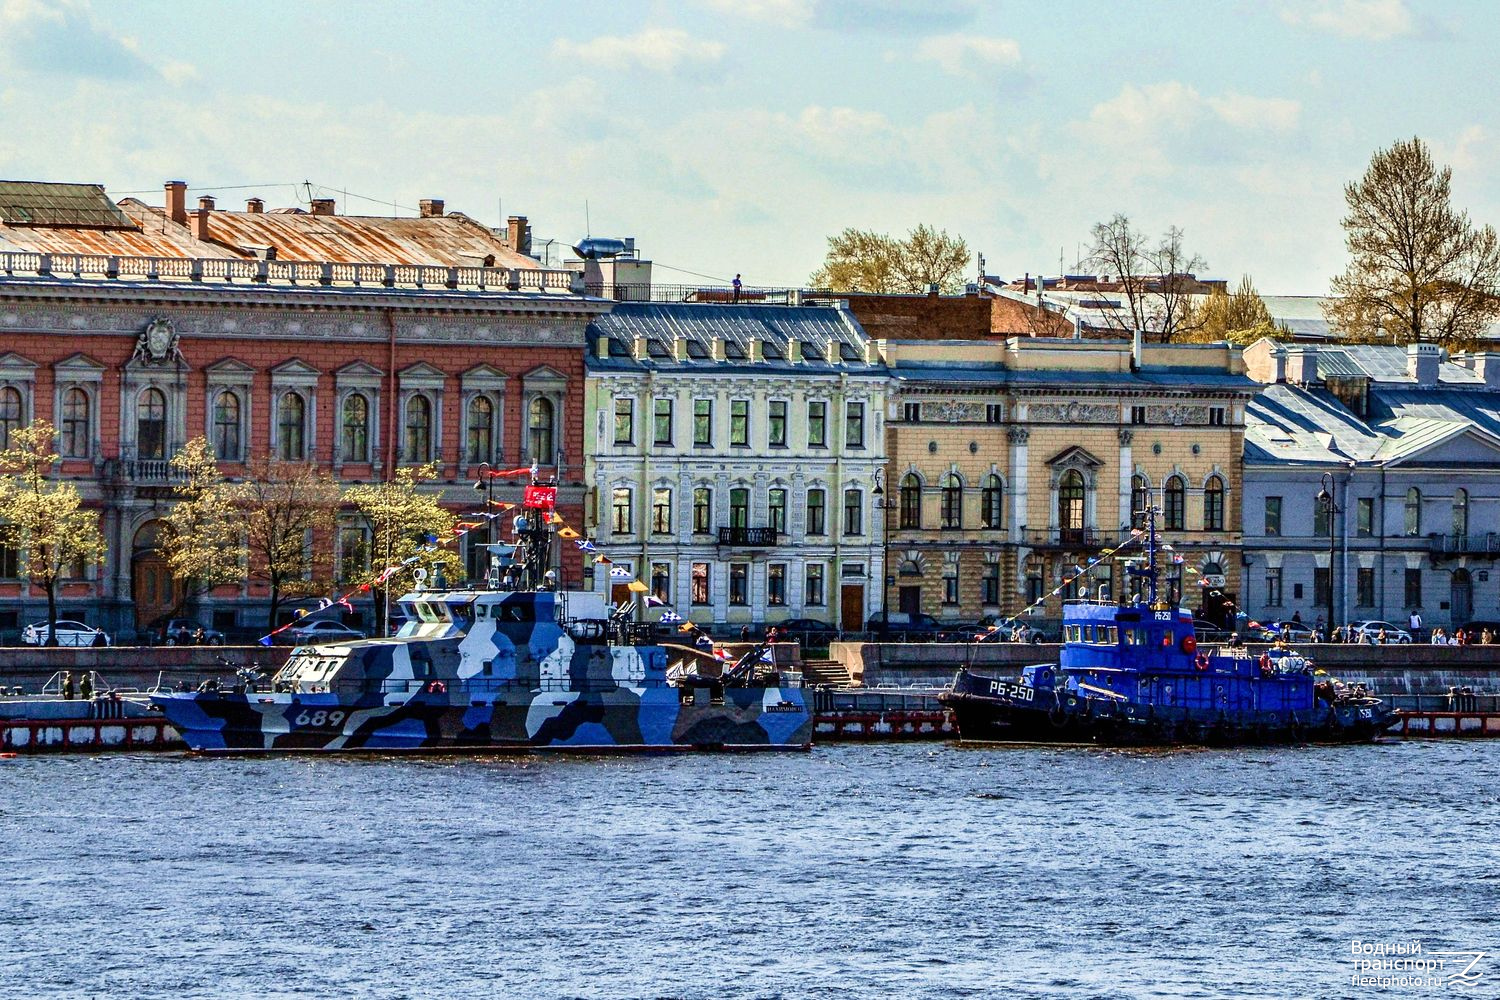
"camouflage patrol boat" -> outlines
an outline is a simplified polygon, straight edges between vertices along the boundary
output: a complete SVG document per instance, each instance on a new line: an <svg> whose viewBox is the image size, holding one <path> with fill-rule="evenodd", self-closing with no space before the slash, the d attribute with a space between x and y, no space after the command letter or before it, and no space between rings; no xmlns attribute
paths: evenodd
<svg viewBox="0 0 1500 1000"><path fill-rule="evenodd" d="M505 577L515 589L416 590L399 599L407 621L394 637L298 647L268 686L242 680L233 687L153 695L154 702L195 751L482 751L500 749L599 751L807 749L814 725L799 674L766 663L766 646L756 647L729 668L696 650L655 643L651 625L627 620L628 609L613 609L598 592L547 590L552 533L546 529L549 512L530 502L527 515L516 519L517 542L507 548Z"/></svg>

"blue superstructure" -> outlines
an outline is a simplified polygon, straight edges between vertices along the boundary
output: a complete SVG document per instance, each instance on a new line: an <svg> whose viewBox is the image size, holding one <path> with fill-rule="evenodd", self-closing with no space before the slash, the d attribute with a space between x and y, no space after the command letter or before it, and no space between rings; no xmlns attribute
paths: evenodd
<svg viewBox="0 0 1500 1000"><path fill-rule="evenodd" d="M1064 603L1064 644L1058 663L1027 666L1019 678L1002 678L964 667L943 699L956 713L961 739L1140 744L1223 744L1312 741L1362 741L1374 739L1393 724L1392 712L1378 700L1315 673L1309 660L1286 649L1274 649L1257 656L1239 646L1199 648L1190 612L1158 598L1154 510L1146 512L1146 567L1129 569L1139 584L1136 599L1125 602L1078 600Z"/></svg>

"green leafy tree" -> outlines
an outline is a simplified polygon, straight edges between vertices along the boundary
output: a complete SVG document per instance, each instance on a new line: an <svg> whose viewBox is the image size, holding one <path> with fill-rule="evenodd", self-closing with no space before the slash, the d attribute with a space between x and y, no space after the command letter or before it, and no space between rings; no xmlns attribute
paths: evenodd
<svg viewBox="0 0 1500 1000"><path fill-rule="evenodd" d="M1473 345L1500 307L1500 240L1492 226L1477 226L1451 204L1451 167L1436 167L1425 144L1416 137L1376 152L1363 178L1345 187L1346 214L1343 223L1350 260L1344 273L1333 280L1324 315L1340 335L1355 341L1407 343L1430 341L1457 348Z"/></svg>
<svg viewBox="0 0 1500 1000"><path fill-rule="evenodd" d="M332 582L332 563L327 546L316 544L332 537L340 500L338 485L325 473L314 466L262 457L249 463L246 480L234 491L235 503L243 523L249 556L249 576L267 582L269 589L268 627L275 629L280 608L284 601L326 593Z"/></svg>
<svg viewBox="0 0 1500 1000"><path fill-rule="evenodd" d="M236 487L226 482L219 470L217 458L206 438L200 437L188 442L171 460L172 469L179 477L175 504L165 517L161 547L171 573L182 585L179 591L183 601L224 584L238 583L245 578L248 551L245 542L245 525Z"/></svg>
<svg viewBox="0 0 1500 1000"><path fill-rule="evenodd" d="M437 478L436 465L399 468L394 479L381 483L352 486L345 491L344 499L359 511L370 531L369 552L382 569L391 566L401 567L382 583L371 586L380 606L386 608L390 592L402 593L415 584L417 568L424 570L427 581L435 581L441 577L451 582L458 580L463 572L462 562L453 546L432 543L429 537L441 542L452 538L456 517L441 506L438 494L421 489L422 484ZM414 561L408 565L401 565L414 556Z"/></svg>
<svg viewBox="0 0 1500 1000"><path fill-rule="evenodd" d="M1197 342L1227 341L1237 345L1246 345L1264 337L1287 341L1293 336L1290 329L1274 320L1247 274L1232 293L1216 290L1192 307L1184 323L1187 333L1184 339Z"/></svg>
<svg viewBox="0 0 1500 1000"><path fill-rule="evenodd" d="M943 293L961 292L972 254L963 239L921 224L902 239L869 231L847 228L840 234L828 238L828 251L822 266L809 277L811 286L842 292L894 293L924 293L935 283Z"/></svg>
<svg viewBox="0 0 1500 1000"><path fill-rule="evenodd" d="M48 612L47 645L56 645L57 593L59 583L90 563L97 564L106 552L97 513L83 508L81 496L73 483L55 480L50 477L60 458L53 450L55 428L47 421L39 421L11 433L8 446L0 455L0 510L5 518L0 524L0 541L21 553L20 574L41 585L46 591Z"/></svg>

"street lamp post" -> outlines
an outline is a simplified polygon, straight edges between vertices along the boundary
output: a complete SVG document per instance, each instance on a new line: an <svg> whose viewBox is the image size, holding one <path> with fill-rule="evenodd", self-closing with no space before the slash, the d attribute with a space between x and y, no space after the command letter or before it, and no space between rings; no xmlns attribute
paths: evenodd
<svg viewBox="0 0 1500 1000"><path fill-rule="evenodd" d="M491 473L491 465L487 462L481 462L479 466L479 478L474 485L474 490L485 492L484 527L484 558L482 564L482 572L485 588L489 587L489 570L493 551L490 547L493 542L493 495L494 477Z"/></svg>
<svg viewBox="0 0 1500 1000"><path fill-rule="evenodd" d="M888 512L891 505L887 500L884 488L884 471L880 468L876 468L873 475L875 485L872 493L876 510L880 511L882 527L882 540L881 623L883 632L889 632L888 605L888 592L892 579L889 564L889 521Z"/></svg>
<svg viewBox="0 0 1500 1000"><path fill-rule="evenodd" d="M1316 499L1327 519L1329 554L1327 603L1328 607L1328 617L1327 622L1328 636L1331 637L1335 626L1334 574L1335 552L1335 516L1342 511L1335 501L1335 480L1331 473L1324 472L1321 479L1321 487Z"/></svg>

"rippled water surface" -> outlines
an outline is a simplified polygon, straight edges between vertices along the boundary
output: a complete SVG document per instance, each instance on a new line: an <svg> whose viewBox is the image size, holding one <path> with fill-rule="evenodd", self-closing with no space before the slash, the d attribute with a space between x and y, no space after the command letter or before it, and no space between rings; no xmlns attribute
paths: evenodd
<svg viewBox="0 0 1500 1000"><path fill-rule="evenodd" d="M1500 743L1432 742L1355 748L1151 753L921 744L825 747L808 754L618 758L352 759L202 759L179 755L19 758L0 763L0 996L167 997L1347 997L1444 995L1444 990L1351 986L1351 941L1423 941L1424 947L1500 951ZM1469 995L1500 996L1500 961L1492 958L1482 987Z"/></svg>

